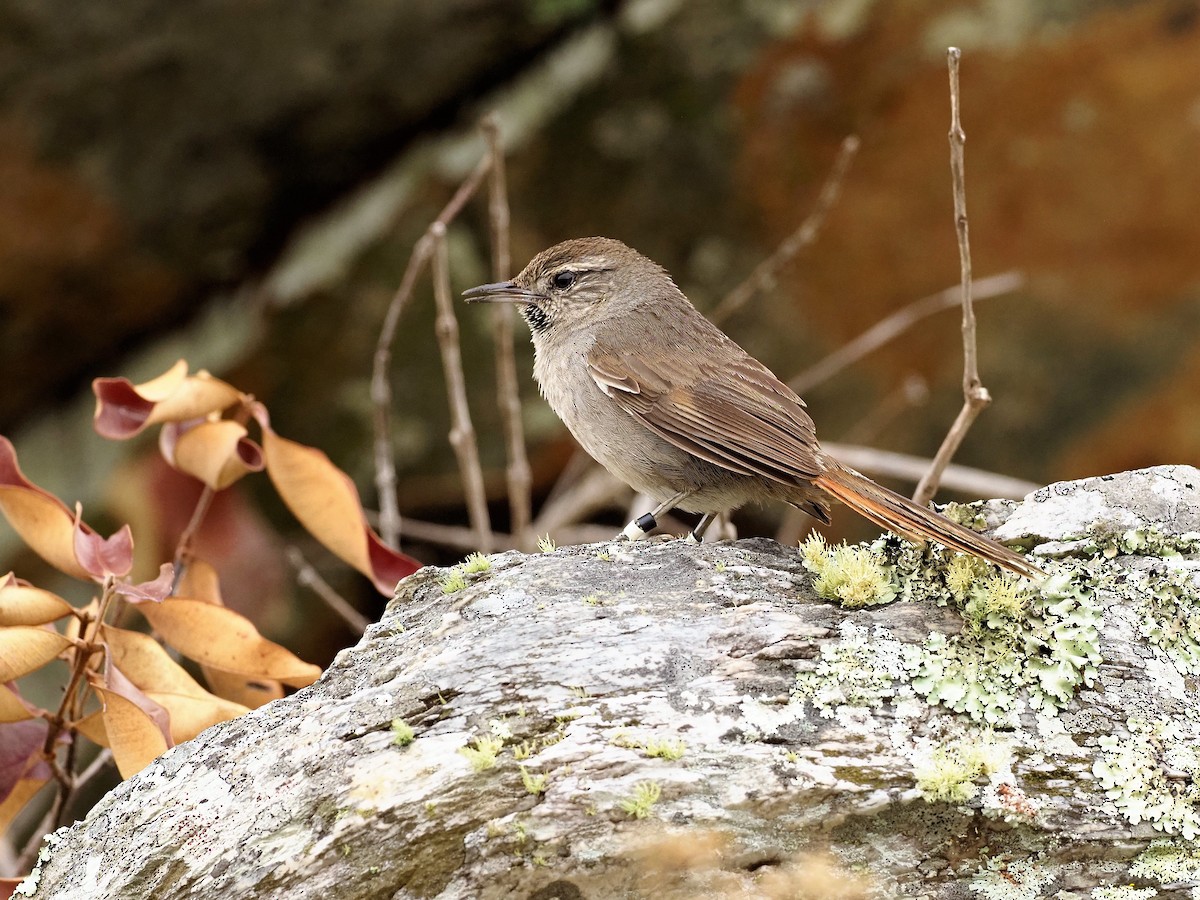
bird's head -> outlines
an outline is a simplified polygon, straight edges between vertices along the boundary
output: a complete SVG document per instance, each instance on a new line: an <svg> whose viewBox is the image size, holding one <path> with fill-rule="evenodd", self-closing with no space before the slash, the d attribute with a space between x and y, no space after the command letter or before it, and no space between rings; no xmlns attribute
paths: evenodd
<svg viewBox="0 0 1200 900"><path fill-rule="evenodd" d="M676 290L668 274L658 265L618 240L599 237L567 240L539 253L512 281L478 286L463 292L468 302L510 302L518 304L535 340L571 330L578 326L634 307L659 291L664 285Z"/></svg>

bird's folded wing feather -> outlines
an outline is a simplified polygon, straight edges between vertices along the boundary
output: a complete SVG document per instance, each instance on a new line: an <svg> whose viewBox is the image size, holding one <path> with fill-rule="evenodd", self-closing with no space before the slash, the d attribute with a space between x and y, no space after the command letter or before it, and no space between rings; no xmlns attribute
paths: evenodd
<svg viewBox="0 0 1200 900"><path fill-rule="evenodd" d="M627 412L661 437L689 453L737 473L764 477L787 485L818 477L824 468L818 460L814 426L800 398L748 354L722 364L721 373L705 372L695 355L685 354L651 362L599 342L589 353L588 368L597 385Z"/></svg>

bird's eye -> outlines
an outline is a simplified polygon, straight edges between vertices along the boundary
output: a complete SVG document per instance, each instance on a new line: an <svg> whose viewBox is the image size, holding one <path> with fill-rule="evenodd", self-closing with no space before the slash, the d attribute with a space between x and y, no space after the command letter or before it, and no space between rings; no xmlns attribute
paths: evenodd
<svg viewBox="0 0 1200 900"><path fill-rule="evenodd" d="M552 278L552 282L555 287L561 290L565 290L573 286L577 279L576 273L571 271L562 271L555 274Z"/></svg>

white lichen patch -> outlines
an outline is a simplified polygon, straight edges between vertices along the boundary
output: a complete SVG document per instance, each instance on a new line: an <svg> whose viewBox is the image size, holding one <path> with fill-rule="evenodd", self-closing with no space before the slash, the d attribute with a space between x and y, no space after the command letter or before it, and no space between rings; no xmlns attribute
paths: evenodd
<svg viewBox="0 0 1200 900"><path fill-rule="evenodd" d="M888 701L912 698L912 689L906 685L910 673L904 644L896 639L888 629L876 625L872 630L845 619L838 626L840 638L822 643L814 669L797 673L793 700L809 700L824 718L834 718L850 730L874 731L878 724L870 713Z"/></svg>
<svg viewBox="0 0 1200 900"><path fill-rule="evenodd" d="M1129 871L1135 877L1154 880L1162 884L1194 883L1192 897L1200 897L1200 848L1193 843L1184 844L1168 839L1156 839L1140 854L1134 860Z"/></svg>
<svg viewBox="0 0 1200 900"><path fill-rule="evenodd" d="M1148 900L1159 895L1156 888L1138 888L1131 885L1115 885L1117 886L1100 887L1093 889L1090 895L1090 900Z"/></svg>
<svg viewBox="0 0 1200 900"><path fill-rule="evenodd" d="M969 882L969 887L984 900L1038 900L1044 896L1041 889L1056 879L1064 867L1043 864L1037 856L1014 859L998 857L988 860L983 871Z"/></svg>
<svg viewBox="0 0 1200 900"><path fill-rule="evenodd" d="M1129 734L1122 736L1109 735L1099 738L1100 756L1092 766L1092 771L1109 800L1109 812L1118 813L1134 826L1147 821L1157 830L1191 840L1200 835L1200 724L1174 721L1153 722L1133 718L1127 724Z"/></svg>
<svg viewBox="0 0 1200 900"><path fill-rule="evenodd" d="M1179 561L1164 575L1141 573L1134 596L1139 600L1139 632L1155 647L1162 651L1184 675L1200 675L1200 568L1196 564Z"/></svg>

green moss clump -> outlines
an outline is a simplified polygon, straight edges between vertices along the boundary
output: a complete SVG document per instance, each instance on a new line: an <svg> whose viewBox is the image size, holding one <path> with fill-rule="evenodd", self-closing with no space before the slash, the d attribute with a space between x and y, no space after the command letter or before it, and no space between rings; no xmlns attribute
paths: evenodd
<svg viewBox="0 0 1200 900"><path fill-rule="evenodd" d="M844 608L857 608L891 602L897 595L897 586L891 569L873 547L861 545L849 546L844 543L831 548L820 534L814 533L800 545L804 566L817 576L814 588L820 597L838 600Z"/></svg>

